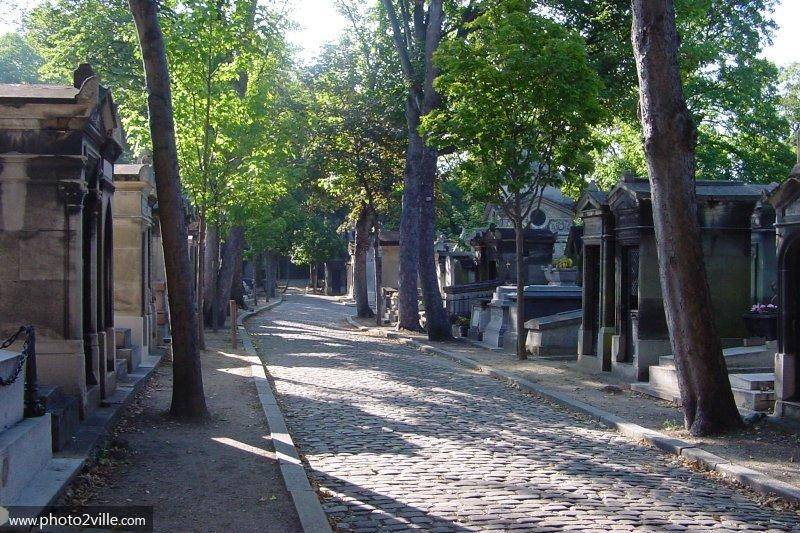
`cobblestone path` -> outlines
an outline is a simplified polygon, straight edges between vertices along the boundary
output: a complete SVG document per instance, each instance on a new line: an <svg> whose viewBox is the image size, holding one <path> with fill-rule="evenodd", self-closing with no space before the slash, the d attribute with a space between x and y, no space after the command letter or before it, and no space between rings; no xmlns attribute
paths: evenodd
<svg viewBox="0 0 800 533"><path fill-rule="evenodd" d="M276 310L249 323L273 377L287 421L300 451L310 463L311 474L327 496L323 506L342 531L399 531L413 529L436 532L467 531L800 531L797 515L765 509L730 488L687 469L657 451L637 445L591 422L577 419L566 412L457 365L398 344L344 329L342 318L353 310L321 297L293 295Z"/></svg>

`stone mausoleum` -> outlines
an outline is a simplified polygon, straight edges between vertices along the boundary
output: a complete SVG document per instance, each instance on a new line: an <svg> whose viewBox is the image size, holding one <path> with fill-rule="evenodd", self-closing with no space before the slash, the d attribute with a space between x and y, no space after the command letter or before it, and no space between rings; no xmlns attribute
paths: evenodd
<svg viewBox="0 0 800 533"><path fill-rule="evenodd" d="M776 212L778 276L779 313L778 324L778 350L775 356L775 415L800 419L800 163L794 167L789 178L773 196L772 201Z"/></svg>
<svg viewBox="0 0 800 533"><path fill-rule="evenodd" d="M556 258L566 255L566 248L571 229L574 221L574 200L564 195L558 187L546 186L542 192L541 196L532 210L526 221L531 229L551 231L555 238L553 253ZM513 224L500 207L488 204L485 215L486 220L494 223L497 227L506 228L513 228Z"/></svg>
<svg viewBox="0 0 800 533"><path fill-rule="evenodd" d="M111 93L102 86L87 64L75 71L74 86L46 85L0 85L0 247L3 259L0 268L0 330L5 336L21 324L33 324L37 332L38 378L47 399L60 394L76 399L81 415L85 416L116 389L114 328L113 243L113 166L121 152L121 128ZM63 443L64 434L53 439Z"/></svg>
<svg viewBox="0 0 800 533"><path fill-rule="evenodd" d="M142 358L146 358L154 347L164 342L163 321L166 303L164 295L165 275L159 221L157 215L157 199L154 176L151 165L137 164L115 165L114 236L115 291L114 306L118 356L126 361L127 371L133 372ZM162 319L159 325L159 313Z"/></svg>
<svg viewBox="0 0 800 533"><path fill-rule="evenodd" d="M605 197L598 191L590 189L579 203L580 213L584 221L584 313L579 354L580 363L601 370L610 370L631 380L647 381L650 366L659 364L659 358L672 354L661 295L649 181L627 176ZM717 329L725 346L740 345L747 335L741 315L750 308L751 244L751 216L758 201L762 198L765 186L723 181L707 182L698 181L696 185L698 214Z"/></svg>

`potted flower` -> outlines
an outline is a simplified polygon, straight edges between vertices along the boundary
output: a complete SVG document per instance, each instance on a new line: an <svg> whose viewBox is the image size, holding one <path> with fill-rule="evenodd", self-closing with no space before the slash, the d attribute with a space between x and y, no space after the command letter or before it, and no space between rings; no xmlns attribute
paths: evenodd
<svg viewBox="0 0 800 533"><path fill-rule="evenodd" d="M562 257L553 261L552 266L543 268L545 277L549 285L553 286L570 285L576 285L578 280L579 272L577 268L574 268L574 264L572 259L568 257Z"/></svg>
<svg viewBox="0 0 800 533"><path fill-rule="evenodd" d="M768 341L775 340L777 336L778 307L773 304L767 304L759 303L752 306L750 311L742 316L749 334L754 337L763 337Z"/></svg>

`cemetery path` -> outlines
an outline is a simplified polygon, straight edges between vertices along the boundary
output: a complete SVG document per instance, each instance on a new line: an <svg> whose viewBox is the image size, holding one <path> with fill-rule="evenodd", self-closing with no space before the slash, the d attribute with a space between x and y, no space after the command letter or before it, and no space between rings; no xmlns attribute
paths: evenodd
<svg viewBox="0 0 800 533"><path fill-rule="evenodd" d="M798 514L765 507L728 486L687 468L677 460L632 442L596 424L460 366L388 340L375 338L344 327L344 317L353 310L323 296L294 295L273 311L251 319L248 326L269 369L290 430L323 497L323 507L341 531L398 531L414 529L437 532L456 531L593 531L800 531Z"/></svg>
<svg viewBox="0 0 800 533"><path fill-rule="evenodd" d="M176 421L164 416L170 405L172 385L172 371L167 363L159 366L154 377L126 410L108 449L101 452L100 460L73 485L63 502L89 505L154 506L154 532L240 533L251 532L292 533L301 532L302 528L291 497L285 487L263 412L250 371L252 362L244 348L232 350L227 331L214 332L206 330L207 350L202 351L204 387L211 418L202 423Z"/></svg>

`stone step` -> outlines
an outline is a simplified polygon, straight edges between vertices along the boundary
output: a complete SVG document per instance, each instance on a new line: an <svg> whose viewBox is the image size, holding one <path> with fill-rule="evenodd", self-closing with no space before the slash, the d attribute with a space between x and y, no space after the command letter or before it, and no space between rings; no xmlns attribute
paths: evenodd
<svg viewBox="0 0 800 533"><path fill-rule="evenodd" d="M71 438L77 430L80 423L80 402L78 396L68 395L63 393L59 387L54 388L40 388L39 391L45 406L46 412L50 414L51 420L52 450L57 452L63 449L71 442Z"/></svg>
<svg viewBox="0 0 800 533"><path fill-rule="evenodd" d="M775 400L774 391L764 391L732 388L735 403L740 410L763 412L770 411L773 407ZM679 391L677 387L668 387L656 386L651 383L644 383L640 382L631 384L631 389L635 391L655 397L681 404L681 400ZM651 367L651 372L654 367Z"/></svg>
<svg viewBox="0 0 800 533"><path fill-rule="evenodd" d="M115 346L118 348L127 348L132 346L132 342L131 337L132 333L130 328L123 328L119 327L115 329Z"/></svg>
<svg viewBox="0 0 800 533"><path fill-rule="evenodd" d="M763 412L772 410L775 402L775 394L773 390L768 391L746 390L747 389L732 388L735 402L738 408L752 411Z"/></svg>
<svg viewBox="0 0 800 533"><path fill-rule="evenodd" d="M760 369L765 368L769 369L774 368L774 353L764 345L758 345L756 346L743 346L723 349L723 352L728 368L736 369L739 368L747 369L756 368ZM674 357L671 355L659 357L659 366L674 366Z"/></svg>
<svg viewBox="0 0 800 533"><path fill-rule="evenodd" d="M49 464L52 459L51 418L49 414L40 417L26 418L11 427L0 433L0 455L3 459L2 463L2 484L0 484L0 505L11 505L17 500L31 481Z"/></svg>
<svg viewBox="0 0 800 533"><path fill-rule="evenodd" d="M745 390L762 391L774 391L775 373L738 373L729 375L730 382L732 387Z"/></svg>
<svg viewBox="0 0 800 533"><path fill-rule="evenodd" d="M658 366L651 366L649 369L649 382L651 386L662 389L678 391L678 381L676 368L671 365L660 365Z"/></svg>
<svg viewBox="0 0 800 533"><path fill-rule="evenodd" d="M135 372L141 362L141 351L139 347L131 346L133 347L121 348L116 348L116 358L119 360L125 360L127 367L127 372L130 373Z"/></svg>
<svg viewBox="0 0 800 533"><path fill-rule="evenodd" d="M84 458L58 457L51 460L27 485L20 494L10 505L17 506L24 506L31 512L30 516L36 516L44 508L55 503L63 488L77 475L84 463Z"/></svg>

